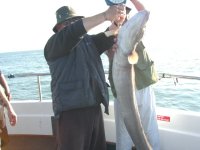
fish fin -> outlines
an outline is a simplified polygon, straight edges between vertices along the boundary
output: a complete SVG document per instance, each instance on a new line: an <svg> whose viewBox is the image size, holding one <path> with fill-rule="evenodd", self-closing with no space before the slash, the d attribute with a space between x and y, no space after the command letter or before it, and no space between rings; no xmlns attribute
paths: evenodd
<svg viewBox="0 0 200 150"><path fill-rule="evenodd" d="M129 55L128 56L128 62L133 65L134 63L135 65L138 61L138 55L136 51L134 51Z"/></svg>

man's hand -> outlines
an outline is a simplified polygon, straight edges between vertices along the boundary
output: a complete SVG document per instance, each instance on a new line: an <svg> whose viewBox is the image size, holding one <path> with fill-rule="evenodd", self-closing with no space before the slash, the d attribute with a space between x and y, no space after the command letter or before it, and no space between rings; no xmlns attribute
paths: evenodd
<svg viewBox="0 0 200 150"><path fill-rule="evenodd" d="M146 10L145 9L144 5L139 1L137 0L130 0L133 4L137 10L138 11Z"/></svg>
<svg viewBox="0 0 200 150"><path fill-rule="evenodd" d="M126 13L125 9L125 5L121 4L117 5L114 5L109 7L104 13L105 20L108 20L112 22L115 20L120 20L120 18L124 18L123 17Z"/></svg>

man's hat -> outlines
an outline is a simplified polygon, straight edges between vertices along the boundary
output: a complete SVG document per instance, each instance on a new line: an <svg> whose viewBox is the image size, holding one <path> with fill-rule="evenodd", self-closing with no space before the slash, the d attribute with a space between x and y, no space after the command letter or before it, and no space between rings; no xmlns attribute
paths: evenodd
<svg viewBox="0 0 200 150"><path fill-rule="evenodd" d="M82 18L85 16L81 16L77 15L74 9L68 6L64 6L60 8L56 11L56 16L57 22L55 26L53 27L53 31L56 32L57 32L56 27L58 24L62 23L67 20L70 19L75 18L79 19L77 18Z"/></svg>

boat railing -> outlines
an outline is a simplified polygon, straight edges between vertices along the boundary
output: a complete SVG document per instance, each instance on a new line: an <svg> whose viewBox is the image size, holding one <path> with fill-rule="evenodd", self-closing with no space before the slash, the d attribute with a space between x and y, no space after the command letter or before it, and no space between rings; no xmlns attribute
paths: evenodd
<svg viewBox="0 0 200 150"><path fill-rule="evenodd" d="M41 80L41 76L48 76L51 74L49 73L22 73L18 74L10 74L6 77L10 79L12 78L25 77L35 77L33 76L37 77L37 83L38 89L39 99L41 103L42 99L42 93ZM196 80L200 80L200 77L194 76L180 75L165 73L159 73L159 79L161 80L163 78L174 78L176 83L177 81L178 83L178 78L189 79ZM108 75L108 71L106 69L105 74Z"/></svg>
<svg viewBox="0 0 200 150"><path fill-rule="evenodd" d="M48 76L51 74L49 73L23 73L19 74L11 74L6 77L10 79L12 78L23 77L32 77L36 76L37 78L38 93L39 97L39 100L41 103L42 99L42 93L41 80L41 76Z"/></svg>
<svg viewBox="0 0 200 150"><path fill-rule="evenodd" d="M174 84L175 86L178 82L178 79L182 78L183 79L198 80L200 80L200 77L195 76L181 75L174 74L164 73L159 73L159 80L161 80L163 78L173 78Z"/></svg>
<svg viewBox="0 0 200 150"><path fill-rule="evenodd" d="M159 73L160 80L162 78L182 78L187 79L200 80L200 77L194 76L180 75L171 74L165 73Z"/></svg>

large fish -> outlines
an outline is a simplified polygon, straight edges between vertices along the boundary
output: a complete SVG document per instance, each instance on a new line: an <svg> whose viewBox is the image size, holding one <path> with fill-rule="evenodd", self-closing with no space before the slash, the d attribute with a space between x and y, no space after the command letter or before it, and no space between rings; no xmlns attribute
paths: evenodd
<svg viewBox="0 0 200 150"><path fill-rule="evenodd" d="M140 116L136 99L135 94L135 74L133 65L137 62L137 55L134 54L134 50L137 44L143 36L144 30L145 25L148 20L149 16L149 11L144 10L137 13L124 24L121 28L118 35L118 48L114 55L113 65L112 69L113 73L113 80L115 87L117 95L117 99L119 100L125 125L130 136L135 145L137 150L150 150L152 149L146 136L143 127L141 123Z"/></svg>

